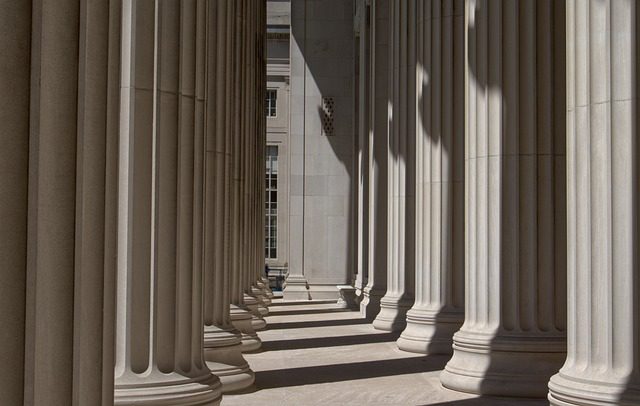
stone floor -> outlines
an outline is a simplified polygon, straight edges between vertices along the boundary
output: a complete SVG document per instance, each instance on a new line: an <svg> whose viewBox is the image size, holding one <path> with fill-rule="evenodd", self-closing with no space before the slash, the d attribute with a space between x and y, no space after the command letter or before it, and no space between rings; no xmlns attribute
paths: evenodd
<svg viewBox="0 0 640 406"><path fill-rule="evenodd" d="M222 406L282 405L300 406L315 405L422 405L501 406L512 405L535 406L547 405L547 401L539 401L477 397L448 390L440 385L438 377L448 358L443 356L433 356L427 357L398 350L395 344L396 334L377 331L356 312L339 309L334 302L325 301L309 302L283 302L280 298L271 305L267 329L259 334L264 343L261 352L245 355L256 374L256 382L254 387L242 394L224 395Z"/></svg>

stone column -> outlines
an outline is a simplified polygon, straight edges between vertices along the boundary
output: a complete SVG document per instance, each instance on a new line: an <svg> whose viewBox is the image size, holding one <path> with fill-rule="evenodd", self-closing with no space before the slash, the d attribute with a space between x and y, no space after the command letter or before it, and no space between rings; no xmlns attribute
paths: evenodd
<svg viewBox="0 0 640 406"><path fill-rule="evenodd" d="M3 226L0 232L0 269L4 270L3 281L0 285L0 317L3 321L3 332L0 336L0 357L4 366L0 371L0 392L7 403L20 405L24 402L25 352L25 336L26 316L25 311L27 279L27 230L29 167L30 57L32 7L30 2L19 2L5 1L0 6L0 62L0 144L0 174L0 222Z"/></svg>
<svg viewBox="0 0 640 406"><path fill-rule="evenodd" d="M567 91L568 274L568 356L560 372L551 378L549 398L552 405L640 405L640 292L638 262L638 184L640 151L637 126L638 108L638 80L639 6L635 0L620 0L589 2L570 0L567 4Z"/></svg>
<svg viewBox="0 0 640 406"><path fill-rule="evenodd" d="M370 35L369 14L369 5L363 0L358 0L356 15L356 39L359 43L358 62L358 93L357 97L358 117L358 137L355 144L357 153L356 170L357 181L356 224L356 272L354 284L357 297L360 302L364 299L364 288L367 282L369 268L368 263L369 257L368 253L369 233L368 215L369 203L369 148L369 98L370 94L369 81L370 71L369 60L370 46L369 39Z"/></svg>
<svg viewBox="0 0 640 406"><path fill-rule="evenodd" d="M230 182L229 217L230 221L229 228L231 281L230 285L231 319L234 326L242 332L242 351L253 351L260 348L261 342L255 331L253 319L258 319L248 309L244 301L244 293L245 269L243 263L245 252L243 248L242 220L243 186L243 154L246 141L241 126L245 118L242 101L245 88L243 82L242 67L245 60L242 46L243 42L248 40L244 34L243 14L246 6L245 1L233 1L233 7L228 8L230 22L229 27L232 32L231 41L229 46L230 52L228 59L230 64L228 83L232 86L229 90L230 94L229 126L228 130L230 162Z"/></svg>
<svg viewBox="0 0 640 406"><path fill-rule="evenodd" d="M467 47L465 135L465 239L466 296L465 322L454 338L454 354L440 378L445 387L466 392L496 395L534 397L545 396L547 379L559 369L565 357L565 280L566 276L565 175L565 112L564 48L564 2L542 1L477 1L466 2L465 24Z"/></svg>
<svg viewBox="0 0 640 406"><path fill-rule="evenodd" d="M416 99L416 77L415 73L416 55L416 30L417 26L416 9L417 0L389 0L389 18L390 36L389 53L390 57L388 132L388 207L387 230L387 292L381 300L381 309L373 323L374 328L390 331L404 330L406 313L413 303L415 256L415 183Z"/></svg>
<svg viewBox="0 0 640 406"><path fill-rule="evenodd" d="M251 87L249 122L251 126L250 131L252 139L251 192L252 196L250 200L249 217L251 224L250 247L251 255L250 266L251 294L259 300L259 311L261 316L266 316L268 312L268 307L271 303L271 299L268 294L262 274L264 268L263 239L264 228L263 224L264 208L262 201L264 197L264 152L262 147L263 141L266 137L266 119L262 106L263 97L266 86L266 77L264 76L265 52L264 46L266 30L266 3L258 2L254 6L250 24L251 29L252 46L250 52L250 62L249 67Z"/></svg>
<svg viewBox="0 0 640 406"><path fill-rule="evenodd" d="M0 336L0 358L4 366L0 376L0 397L5 404L71 405L112 403L113 377L112 338L113 293L112 240L114 235L111 199L108 192L113 180L113 142L117 134L117 110L111 109L118 100L114 78L120 58L110 52L118 45L119 17L115 2L41 1L3 2L0 6L0 140L2 144L0 151L0 266L3 274L0 286L0 317L3 322L3 332Z"/></svg>
<svg viewBox="0 0 640 406"><path fill-rule="evenodd" d="M215 3L209 3L207 42L208 50L207 57L206 146L205 169L204 282L205 299L204 312L204 354L207 365L222 383L222 392L228 392L243 389L251 385L254 380L254 375L241 353L241 333L232 326L229 314L229 248L225 231L225 224L227 220L225 209L229 195L228 171L225 169L229 159L225 152L229 139L225 130L230 102L226 77L229 73L227 59L230 22L228 18L228 10L232 7L228 0L222 0Z"/></svg>
<svg viewBox="0 0 640 406"><path fill-rule="evenodd" d="M423 353L452 353L452 336L460 327L464 318L464 0L436 0L431 2L420 2L417 6L418 27L417 32L417 85L418 123L416 149L416 276L416 301L407 314L407 326L398 341L399 348L408 351Z"/></svg>
<svg viewBox="0 0 640 406"><path fill-rule="evenodd" d="M267 131L265 114L259 101L265 100L267 83L266 79L267 67L266 42L266 3L262 2L259 5L259 13L257 19L257 46L258 50L256 67L254 71L256 75L255 119L257 120L257 144L258 148L256 159L256 195L254 213L257 225L255 246L256 254L256 274L258 282L258 287L262 287L262 299L266 306L270 306L274 296L270 287L270 283L265 272L264 238L265 214L265 191L264 187L265 171Z"/></svg>
<svg viewBox="0 0 640 406"><path fill-rule="evenodd" d="M387 126L388 110L389 48L389 28L388 24L389 10L388 0L372 0L369 9L370 33L369 91L368 156L368 196L368 240L367 283L363 290L363 298L360 304L361 313L368 319L374 319L380 311L380 301L386 292L387 274L387 204L388 130Z"/></svg>
<svg viewBox="0 0 640 406"><path fill-rule="evenodd" d="M244 137L245 147L243 151L243 192L242 196L243 206L242 216L243 226L243 261L242 268L244 277L243 288L245 295L245 302L255 317L253 321L255 329L262 329L267 325L262 317L268 314L268 310L260 298L261 289L256 286L255 269L255 254L254 245L256 233L254 221L255 187L256 180L255 173L257 141L255 107L257 101L255 91L255 69L257 65L256 56L256 31L258 27L256 2L246 2L246 11L243 17L243 35L246 39L246 44L243 48L242 74L244 87L241 112L244 117L241 123L242 133Z"/></svg>
<svg viewBox="0 0 640 406"><path fill-rule="evenodd" d="M207 367L203 359L202 270L201 251L203 119L202 109L196 107L196 80L196 56L202 52L206 0L159 3L126 1L123 5L122 72L118 233L118 297L116 323L117 342L115 404L217 405L221 399L220 382Z"/></svg>

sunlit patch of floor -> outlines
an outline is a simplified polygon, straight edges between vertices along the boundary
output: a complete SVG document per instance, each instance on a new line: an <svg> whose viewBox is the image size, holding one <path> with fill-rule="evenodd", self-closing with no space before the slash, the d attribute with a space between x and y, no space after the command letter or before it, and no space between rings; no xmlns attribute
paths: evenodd
<svg viewBox="0 0 640 406"><path fill-rule="evenodd" d="M295 406L330 405L388 406L392 405L483 406L503 406L512 405L535 406L548 405L546 401L534 401L494 398L482 398L445 389L440 385L439 374L448 360L446 356L422 356L398 350L395 341L399 335L376 330L356 312L339 309L334 302L325 301L311 302L285 302L277 299L270 308L267 329L259 333L264 345L261 352L245 355L256 375L256 384L244 393L224 396L222 406L290 405Z"/></svg>

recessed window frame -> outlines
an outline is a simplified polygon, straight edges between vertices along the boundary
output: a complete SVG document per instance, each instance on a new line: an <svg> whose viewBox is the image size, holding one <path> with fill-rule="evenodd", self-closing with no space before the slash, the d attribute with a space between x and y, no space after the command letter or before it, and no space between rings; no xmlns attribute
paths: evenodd
<svg viewBox="0 0 640 406"><path fill-rule="evenodd" d="M278 237L277 233L278 229L278 159L279 149L277 145L267 145L265 161L266 162L265 179L265 207L264 252L266 260L278 260L278 250L277 243Z"/></svg>
<svg viewBox="0 0 640 406"><path fill-rule="evenodd" d="M267 88L265 96L265 114L267 118L277 118L277 99L278 93L277 89L273 88Z"/></svg>

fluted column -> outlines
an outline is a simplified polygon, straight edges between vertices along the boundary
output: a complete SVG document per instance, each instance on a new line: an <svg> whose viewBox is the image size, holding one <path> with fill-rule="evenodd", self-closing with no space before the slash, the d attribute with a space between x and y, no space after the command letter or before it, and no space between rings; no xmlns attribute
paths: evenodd
<svg viewBox="0 0 640 406"><path fill-rule="evenodd" d="M545 396L547 379L560 368L565 356L565 289L566 267L565 186L564 55L564 2L544 1L478 1L466 2L465 25L468 48L466 68L465 173L465 246L466 290L465 322L454 338L454 354L441 377L443 385L449 388L474 393L515 396Z"/></svg>
<svg viewBox="0 0 640 406"><path fill-rule="evenodd" d="M370 35L369 14L370 5L366 4L365 0L358 0L356 15L357 32L359 45L358 62L358 94L357 98L358 114L358 136L356 144L357 157L356 166L357 181L356 228L356 273L354 282L357 298L360 302L364 299L364 288L367 284L369 267L368 265L369 257L368 253L369 233L368 213L369 207L369 161L368 157L369 151L369 117L370 89L369 85L370 67L370 44L369 39Z"/></svg>
<svg viewBox="0 0 640 406"><path fill-rule="evenodd" d="M241 333L232 326L229 314L229 269L227 265L229 260L229 246L226 240L225 225L228 216L225 211L226 201L229 195L228 173L225 169L229 157L224 152L229 140L225 129L230 102L226 83L229 28L228 11L230 6L228 0L223 0L209 4L207 32L207 40L206 139L205 174L204 254L204 354L207 365L221 381L223 392L236 391L250 386L254 380L254 375L241 353Z"/></svg>
<svg viewBox="0 0 640 406"><path fill-rule="evenodd" d="M372 0L369 10L370 32L369 92L368 157L368 226L368 238L367 283L363 290L363 298L360 304L361 313L370 320L376 317L380 310L380 301L386 292L387 276L387 205L388 129L388 102L389 58L389 29L388 25L389 11L389 0Z"/></svg>
<svg viewBox="0 0 640 406"><path fill-rule="evenodd" d="M245 34L244 14L246 7L246 0L230 2L233 6L229 8L231 23L228 28L232 31L229 60L231 64L229 75L231 102L229 130L230 162L231 166L230 179L230 220L229 239L231 246L230 256L231 278L230 290L231 314L231 320L234 326L242 332L242 339L243 351L252 351L260 348L261 342L255 331L253 320L258 318L250 312L245 303L244 284L246 277L244 241L243 240L243 187L246 138L242 126L245 119L243 107L243 101L245 86L243 72L245 56L243 45L248 39Z"/></svg>
<svg viewBox="0 0 640 406"><path fill-rule="evenodd" d="M242 192L241 198L242 244L242 260L241 267L243 275L242 287L244 294L244 301L254 316L253 321L254 329L259 330L266 327L266 323L262 317L269 313L259 296L260 291L255 285L254 253L254 239L255 233L253 221L255 173L257 133L255 131L255 112L254 107L256 102L254 90L255 77L254 72L256 65L256 39L255 32L257 28L256 14L256 2L245 1L244 7L245 11L242 16L242 33L243 41L241 71L242 78L241 121L241 133L243 137L244 146L242 152L242 174L241 178Z"/></svg>
<svg viewBox="0 0 640 406"><path fill-rule="evenodd" d="M249 261L248 268L250 285L248 292L258 300L258 309L260 316L266 316L271 301L267 293L263 279L260 272L264 267L264 255L262 251L264 245L263 236L264 229L261 218L265 217L262 208L258 206L264 195L264 170L261 143L266 134L263 123L267 121L262 108L262 99L263 90L266 86L266 79L263 75L264 55L264 45L266 29L266 10L264 2L253 3L249 17L249 30L250 46L248 50L248 68L250 92L248 98L248 119L251 150L249 171L250 181L249 189L250 193L247 213L250 226L248 240Z"/></svg>
<svg viewBox="0 0 640 406"><path fill-rule="evenodd" d="M415 73L416 53L416 30L417 26L416 9L417 0L389 0L390 54L388 137L388 188L387 249L387 292L381 300L381 309L373 323L374 328L390 331L404 330L406 313L413 303L415 256L415 152L416 130L416 77Z"/></svg>
<svg viewBox="0 0 640 406"><path fill-rule="evenodd" d="M637 253L639 248L638 233L638 184L640 151L637 126L638 106L638 19L640 8L635 0L590 1L570 0L567 4L567 161L568 199L568 356L560 372L551 378L549 398L552 405L640 405L640 293Z"/></svg>
<svg viewBox="0 0 640 406"><path fill-rule="evenodd" d="M0 3L0 142L0 268L3 276L0 285L0 318L4 322L0 339L0 357L3 367L0 377L0 403L15 405L71 405L112 403L113 377L113 245L114 231L113 200L109 194L113 183L114 141L117 136L117 78L118 54L111 52L118 48L119 14L115 2L38 0Z"/></svg>
<svg viewBox="0 0 640 406"><path fill-rule="evenodd" d="M197 18L206 13L206 1L140 2L126 0L123 5L122 70L118 234L118 297L116 321L117 337L115 404L216 405L221 401L220 382L207 367L203 359L202 270L202 168L204 133L202 108L196 94L202 95L202 78L197 78L197 56L204 51L204 18Z"/></svg>
<svg viewBox="0 0 640 406"><path fill-rule="evenodd" d="M399 349L422 353L452 353L452 335L462 326L464 306L464 0L435 0L428 2L420 2L417 6L418 27L417 32L417 87L418 123L416 149L416 275L416 297L414 305L407 313L407 326L398 341Z"/></svg>
<svg viewBox="0 0 640 406"><path fill-rule="evenodd" d="M257 19L257 64L254 71L257 76L255 84L256 89L254 117L257 123L257 132L256 171L257 181L255 185L256 189L256 195L254 213L256 220L255 250L256 274L258 280L262 285L258 284L262 289L262 299L266 306L270 306L274 296L267 276L265 272L264 238L265 214L265 196L264 183L266 168L265 164L266 158L266 146L267 136L266 118L260 101L265 100L267 79L266 30L267 15L265 2L260 2Z"/></svg>
<svg viewBox="0 0 640 406"><path fill-rule="evenodd" d="M0 222L4 225L0 235L0 269L6 270L3 274L3 282L0 286L0 317L3 321L5 333L0 334L0 357L4 366L0 371L0 391L8 404L22 404L24 399L25 345L25 316L27 253L27 229L29 162L29 104L31 21L32 12L30 2L19 2L5 1L0 6L0 46L3 51L0 55L0 123L0 141L3 146L0 151Z"/></svg>

